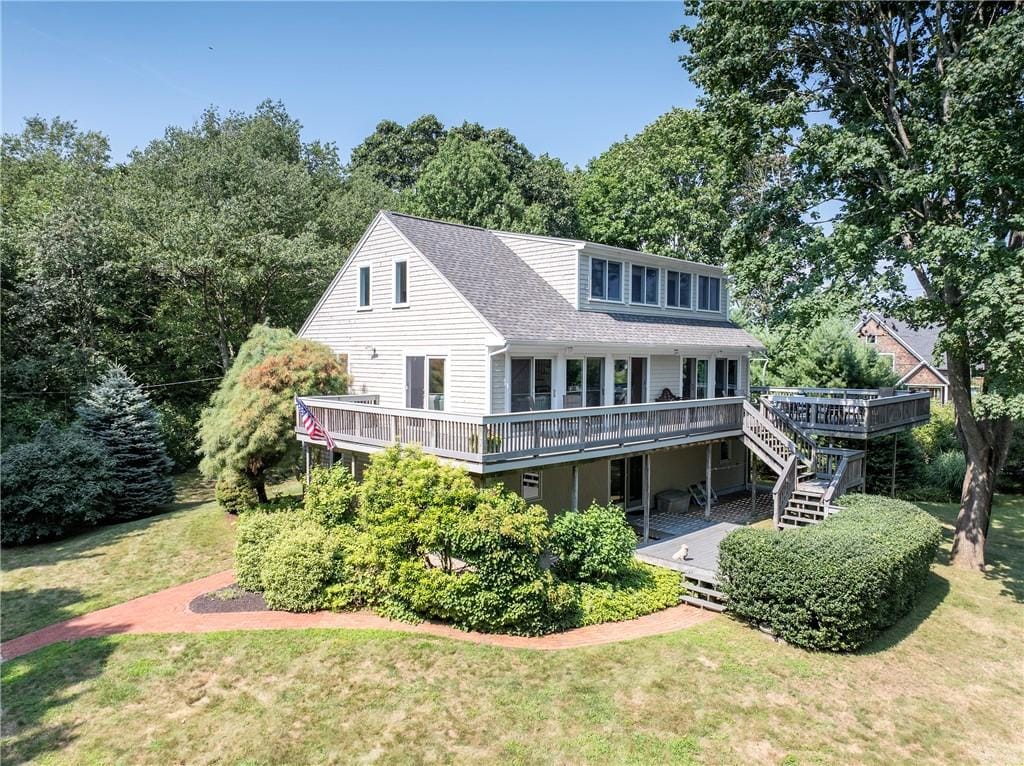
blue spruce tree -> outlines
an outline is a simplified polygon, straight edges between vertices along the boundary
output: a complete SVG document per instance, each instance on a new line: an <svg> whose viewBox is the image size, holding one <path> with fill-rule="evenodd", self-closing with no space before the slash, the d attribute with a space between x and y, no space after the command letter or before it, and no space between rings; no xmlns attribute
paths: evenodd
<svg viewBox="0 0 1024 766"><path fill-rule="evenodd" d="M94 386L83 402L76 408L81 428L102 446L113 464L114 474L121 487L110 499L112 516L119 519L129 519L147 515L173 499L173 486L170 474L172 464L167 454L159 428L157 412L141 387L131 378L123 367L113 365Z"/></svg>

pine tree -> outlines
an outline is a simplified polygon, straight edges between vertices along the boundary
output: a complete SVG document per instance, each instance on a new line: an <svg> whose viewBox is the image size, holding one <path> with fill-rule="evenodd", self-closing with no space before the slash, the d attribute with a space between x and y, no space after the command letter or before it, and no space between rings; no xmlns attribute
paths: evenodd
<svg viewBox="0 0 1024 766"><path fill-rule="evenodd" d="M170 502L173 496L173 485L170 477L171 463L160 433L157 411L143 390L121 366L113 365L95 385L82 403L76 408L81 428L103 446L113 465L115 476L123 487L110 498L114 518L125 519L141 517Z"/></svg>

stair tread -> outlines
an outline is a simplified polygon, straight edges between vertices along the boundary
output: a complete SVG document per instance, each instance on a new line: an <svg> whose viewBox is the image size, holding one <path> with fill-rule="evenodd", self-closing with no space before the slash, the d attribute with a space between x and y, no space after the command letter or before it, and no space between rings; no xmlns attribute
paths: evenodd
<svg viewBox="0 0 1024 766"><path fill-rule="evenodd" d="M723 598L724 594L719 590L703 586L699 586L687 581L684 585L688 591L702 594L718 598Z"/></svg>
<svg viewBox="0 0 1024 766"><path fill-rule="evenodd" d="M680 601L694 606L707 609L718 612L723 612L727 607L723 604L696 598L685 596L680 596Z"/></svg>

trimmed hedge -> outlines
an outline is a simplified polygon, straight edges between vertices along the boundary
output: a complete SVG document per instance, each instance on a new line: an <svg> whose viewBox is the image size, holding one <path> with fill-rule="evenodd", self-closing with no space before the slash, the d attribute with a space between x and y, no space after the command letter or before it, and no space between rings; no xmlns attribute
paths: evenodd
<svg viewBox="0 0 1024 766"><path fill-rule="evenodd" d="M584 583L580 586L580 598L581 616L579 624L585 626L608 622L631 620L678 604L682 591L682 578L678 572L645 564L637 562L614 582Z"/></svg>
<svg viewBox="0 0 1024 766"><path fill-rule="evenodd" d="M255 509L240 515L238 520L234 555L236 580L240 588L250 591L263 591L262 571L267 550L276 537L306 520L305 515L294 511L275 512Z"/></svg>
<svg viewBox="0 0 1024 766"><path fill-rule="evenodd" d="M281 531L271 540L264 553L262 564L262 579L264 598L270 609L298 612L316 611L324 606L327 588L343 577L343 550L339 531L327 529L309 518Z"/></svg>
<svg viewBox="0 0 1024 766"><path fill-rule="evenodd" d="M628 571L634 560L634 551L637 541L636 534L629 525L623 510L615 505L603 506L594 504L582 512L564 512L552 521L551 549L557 560L556 570L561 577L582 582L597 582L613 580Z"/></svg>
<svg viewBox="0 0 1024 766"><path fill-rule="evenodd" d="M819 525L783 532L746 528L733 532L722 541L719 551L719 572L732 614L771 629L776 636L804 648L834 651L850 651L862 647L909 612L925 586L934 556L942 538L939 522L909 502L876 496L850 495L843 498L844 510Z"/></svg>

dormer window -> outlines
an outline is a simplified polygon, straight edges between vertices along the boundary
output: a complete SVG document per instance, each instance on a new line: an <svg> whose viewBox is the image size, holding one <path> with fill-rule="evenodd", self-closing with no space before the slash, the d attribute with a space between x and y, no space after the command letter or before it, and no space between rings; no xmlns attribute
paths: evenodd
<svg viewBox="0 0 1024 766"><path fill-rule="evenodd" d="M667 278L666 301L666 305L670 307L683 308L691 309L691 275L688 273L669 270L666 272Z"/></svg>
<svg viewBox="0 0 1024 766"><path fill-rule="evenodd" d="M631 275L631 302L635 304L659 305L658 287L659 283L659 269L637 265L633 265Z"/></svg>
<svg viewBox="0 0 1024 766"><path fill-rule="evenodd" d="M591 299L621 302L622 298L622 263L598 258L591 258Z"/></svg>
<svg viewBox="0 0 1024 766"><path fill-rule="evenodd" d="M721 309L720 303L721 281L719 277L702 276L698 277L698 309L704 311L719 312Z"/></svg>
<svg viewBox="0 0 1024 766"><path fill-rule="evenodd" d="M403 260L396 260L394 263L394 289L393 302L395 306L403 306L408 304L408 280L407 261Z"/></svg>

